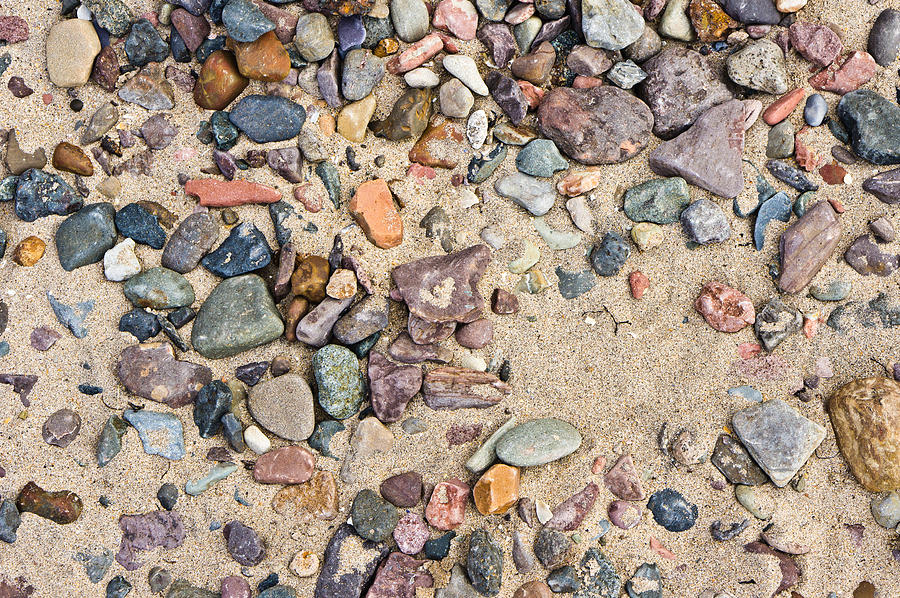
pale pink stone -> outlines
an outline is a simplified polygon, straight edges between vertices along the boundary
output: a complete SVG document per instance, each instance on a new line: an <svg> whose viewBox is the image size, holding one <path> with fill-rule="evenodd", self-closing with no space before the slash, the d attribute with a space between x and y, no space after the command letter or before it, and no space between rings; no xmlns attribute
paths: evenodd
<svg viewBox="0 0 900 598"><path fill-rule="evenodd" d="M533 15L535 11L534 4L519 3L517 4L507 12L504 18L505 22L511 25L516 25L522 23Z"/></svg>
<svg viewBox="0 0 900 598"><path fill-rule="evenodd" d="M174 158L179 161L183 161L192 159L197 155L197 151L193 148L183 147L176 150L174 154Z"/></svg>
<svg viewBox="0 0 900 598"><path fill-rule="evenodd" d="M454 529L463 523L465 515L465 508L469 492L469 486L457 478L438 483L435 487L425 511L425 516L428 523L439 530L448 531Z"/></svg>
<svg viewBox="0 0 900 598"><path fill-rule="evenodd" d="M878 67L873 57L865 51L854 51L841 61L833 63L827 68L814 75L809 79L809 83L816 89L833 92L842 95L855 90L869 81L874 75Z"/></svg>
<svg viewBox="0 0 900 598"><path fill-rule="evenodd" d="M709 325L716 330L724 332L736 332L755 322L755 309L749 298L739 291L721 283L713 281L705 284L694 304L695 309L701 314Z"/></svg>
<svg viewBox="0 0 900 598"><path fill-rule="evenodd" d="M387 65L387 70L393 74L401 74L409 71L419 66L436 55L443 47L443 42L440 36L436 33L431 33L415 43L411 45L404 51L390 60Z"/></svg>
<svg viewBox="0 0 900 598"><path fill-rule="evenodd" d="M442 0L435 10L432 23L434 27L449 31L461 40L468 41L475 39L478 20L478 16L475 6L468 0Z"/></svg>
<svg viewBox="0 0 900 598"><path fill-rule="evenodd" d="M418 514L413 512L409 512L398 521L393 533L393 537L400 551L409 555L414 555L420 552L423 548L425 543L430 537L430 533L427 526Z"/></svg>

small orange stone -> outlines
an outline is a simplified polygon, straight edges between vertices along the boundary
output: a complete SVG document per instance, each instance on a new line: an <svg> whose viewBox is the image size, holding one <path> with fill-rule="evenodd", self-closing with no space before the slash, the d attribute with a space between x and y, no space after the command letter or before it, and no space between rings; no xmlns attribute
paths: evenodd
<svg viewBox="0 0 900 598"><path fill-rule="evenodd" d="M327 138L334 134L336 127L336 120L332 115L326 112L321 112L318 122L319 129L323 136Z"/></svg>
<svg viewBox="0 0 900 598"><path fill-rule="evenodd" d="M784 95L767 107L763 114L763 119L768 125L772 126L781 122L790 115L805 95L805 90L801 88L797 88Z"/></svg>
<svg viewBox="0 0 900 598"><path fill-rule="evenodd" d="M497 514L504 514L518 501L519 493L520 472L519 468L503 464L495 464L479 479L473 489L473 498L477 508L482 515Z"/></svg>
<svg viewBox="0 0 900 598"><path fill-rule="evenodd" d="M61 142L55 147L52 158L52 165L58 170L64 171L83 176L92 176L94 172L94 168L89 158L80 147L67 142Z"/></svg>
<svg viewBox="0 0 900 598"><path fill-rule="evenodd" d="M689 11L691 21L701 42L710 42L724 40L729 30L738 28L742 25L727 14L715 0L691 0Z"/></svg>
<svg viewBox="0 0 900 598"><path fill-rule="evenodd" d="M194 87L193 96L196 104L201 108L213 110L223 110L245 89L250 81L239 72L234 54L224 50L218 50L210 55L204 63Z"/></svg>
<svg viewBox="0 0 900 598"><path fill-rule="evenodd" d="M305 316L309 309L309 303L306 298L294 296L290 301L286 310L285 316L286 324L284 333L286 340L291 342L296 341L296 327L300 320Z"/></svg>
<svg viewBox="0 0 900 598"><path fill-rule="evenodd" d="M185 193L199 197L200 206L215 207L232 207L247 204L269 204L281 200L281 194L278 190L268 186L243 180L228 181L213 179L191 179L185 185Z"/></svg>
<svg viewBox="0 0 900 598"><path fill-rule="evenodd" d="M14 250L12 258L14 262L21 266L29 267L35 265L41 258L44 254L46 245L40 238L33 236L29 236L20 242L18 246Z"/></svg>
<svg viewBox="0 0 900 598"><path fill-rule="evenodd" d="M403 223L393 201L392 195L384 179L375 179L363 183L357 190L349 205L349 209L371 242L380 248L387 249L395 247L403 241Z"/></svg>
<svg viewBox="0 0 900 598"><path fill-rule="evenodd" d="M281 42L273 31L269 31L252 42L237 42L229 38L226 46L234 52L237 66L240 74L250 79L269 82L275 82L282 81L289 73L291 66L289 55Z"/></svg>

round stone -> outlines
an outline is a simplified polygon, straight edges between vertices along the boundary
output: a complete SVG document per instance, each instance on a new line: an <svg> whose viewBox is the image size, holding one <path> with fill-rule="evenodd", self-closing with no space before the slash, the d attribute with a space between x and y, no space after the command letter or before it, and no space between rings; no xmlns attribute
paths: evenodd
<svg viewBox="0 0 900 598"><path fill-rule="evenodd" d="M264 428L282 438L292 441L302 441L308 439L313 432L315 424L313 394L304 377L289 373L275 379L267 380L252 387L249 394L248 409L255 420Z"/></svg>

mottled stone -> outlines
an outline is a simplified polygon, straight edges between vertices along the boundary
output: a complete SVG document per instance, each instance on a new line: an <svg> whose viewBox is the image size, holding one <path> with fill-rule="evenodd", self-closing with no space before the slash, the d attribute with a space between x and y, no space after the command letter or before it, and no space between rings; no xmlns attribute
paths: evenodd
<svg viewBox="0 0 900 598"><path fill-rule="evenodd" d="M192 402L201 388L210 382L212 374L208 367L185 361L179 361L175 358L172 346L168 343L152 343L130 346L122 351L117 365L116 374L119 380L128 391L143 398L165 403L171 407L180 407Z"/></svg>

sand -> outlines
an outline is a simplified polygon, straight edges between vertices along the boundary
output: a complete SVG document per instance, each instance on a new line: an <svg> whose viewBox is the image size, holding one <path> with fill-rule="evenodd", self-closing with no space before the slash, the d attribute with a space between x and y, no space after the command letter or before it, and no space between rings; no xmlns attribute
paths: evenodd
<svg viewBox="0 0 900 598"><path fill-rule="evenodd" d="M643 254L635 250L620 275L599 280L592 292L569 302L560 298L553 269L586 269L585 252L609 229L625 235L631 224L622 212L620 191L651 177L646 151L625 164L605 167L609 175L589 197L596 230L574 249L554 253L540 240L526 213L492 191L493 178L479 187L482 203L463 211L450 181L452 172L463 172L472 150L459 147L460 165L453 171L438 171L435 180L404 179L410 143L391 143L369 137L356 148L360 171L347 169L343 141L335 134L330 147L341 174L344 203L355 186L375 176L386 178L403 204L404 243L393 250L377 249L354 227L344 233L345 246L365 264L380 293L389 291L389 268L416 257L442 253L417 223L433 205L443 205L456 227L458 248L475 244L481 227L495 223L507 237L481 281L486 297L495 286L512 290L518 279L505 269L528 238L542 249L539 266L553 286L541 295L519 294L523 310L516 316L493 316L494 342L476 355L510 359L512 392L498 408L436 413L414 398L405 414L427 420L428 432L409 437L394 423L395 449L368 462L356 484L341 484L339 519L297 525L278 516L269 504L278 487L255 484L243 469L197 498L182 496L177 506L188 532L184 544L175 550L148 552L143 568L127 573L115 562L102 583L92 586L73 554L119 548L118 516L156 510L156 491L164 481L178 485L201 476L213 465L203 457L222 438L199 439L188 408L176 411L184 424L187 456L177 463L144 454L135 432L127 433L122 451L106 468L98 469L94 455L98 434L107 417L135 399L116 383L112 370L120 351L134 340L116 329L119 316L130 308L119 283L105 281L100 264L65 273L59 265L52 239L60 216L29 223L16 220L10 205L0 207L0 225L10 236L7 258L0 263L3 299L10 308L10 326L3 336L13 349L0 363L0 371L38 374L31 407L25 411L8 386L0 387L0 463L8 473L0 482L0 497L12 496L31 479L47 490L74 489L85 503L80 520L65 527L25 514L14 545L0 545L0 573L12 579L23 575L36 589L35 596L101 596L110 577L122 573L134 586L133 597L150 595L146 579L150 566L161 565L195 585L217 590L222 576L240 574L240 566L228 556L221 531L209 531L210 523L238 519L258 530L269 547L263 564L250 568L252 586L273 570L301 596L311 596L315 578L298 579L287 567L298 550L322 551L356 492L404 470L419 470L429 485L454 476L475 483L462 466L479 442L449 448L444 432L453 423L483 423L485 438L513 413L521 420L552 415L573 422L585 437L582 447L570 458L523 472L521 494L554 505L599 477L589 473L594 458L632 454L649 493L669 486L699 506L697 526L683 533L667 533L645 513L643 523L628 532L613 528L603 549L625 581L642 562L658 562L668 596L691 597L708 588L742 598L769 597L780 579L776 558L744 553L742 544L756 539L765 522L756 521L734 500L731 487L715 491L708 480L723 478L708 461L691 469L676 466L656 448L659 428L690 429L707 453L744 400L726 395L728 387L751 382L768 399L781 398L830 430L821 399L852 378L882 374L895 358L896 332L873 327L842 334L823 326L814 339L792 336L774 352L792 365L790 375L771 381L750 380L730 373L739 343L755 341L750 328L733 335L715 332L691 308L702 284L715 279L745 291L759 308L776 293L767 265L777 260L777 238L787 224L771 223L762 252L752 249L750 222L733 216L730 200L717 200L729 215L734 234L725 244L689 250L678 225L667 225L664 246ZM804 577L795 590L807 598L833 592L848 597L861 580L872 581L884 597L900 593L890 549L897 534L876 526L868 510L871 497L850 475L842 457L809 459L805 491L765 486L757 491L774 510L772 519L812 551L798 559ZM111 96L92 84L76 91L86 108L73 114L65 91L51 86L43 69L44 38L58 18L57 1L33 0L2 10L26 18L32 38L7 48L14 61L0 82L19 74L36 92L25 100L2 96L0 124L15 127L24 150L79 139L74 127ZM183 194L175 178L179 172L195 176L211 162L211 149L192 136L203 117L187 94L176 89L176 108L169 114L181 129L172 145L156 154L153 176L122 175L117 207L145 198L160 202L182 219L197 203ZM850 166L853 184L822 188L817 197L841 200L844 206L842 242L815 282L844 278L854 282L850 299L867 301L883 291L896 296L897 278L859 277L840 257L853 238L867 230L867 222L884 214L900 224L900 211L861 191L860 182L877 170L869 164ZM847 49L862 49L877 12L900 1L812 0L800 19L839 25ZM509 535L517 528L529 544L534 534L516 517L481 517L470 504L461 534L485 525L505 547L503 598L525 581L546 575L539 567L527 576L516 575L509 553ZM209 364L216 376L232 377L235 366L287 353L298 372L309 377L309 349L280 341L232 358L208 362L192 351L182 357ZM334 233L352 222L345 208L337 212L327 203L319 214L302 214L320 228L315 236L295 229L300 251L326 255ZM40 427L47 416L64 406L78 411L83 421L81 435L65 450L42 443ZM66 304L94 299L87 338L78 341L57 323L45 296L47 289ZM821 356L830 358L836 376L821 383L813 401L804 404L791 395ZM8 257L18 242L32 234L48 242L46 256L33 268L16 267ZM737 521L750 517L751 526L734 541L715 543L707 531L713 520ZM744 157L762 168L768 127L760 121L749 130ZM46 354L27 345L32 328L49 325L64 335ZM605 488L582 528L581 555L612 498ZM377 117L384 117L399 92L399 78L388 75L379 87ZM465 541L454 543L449 559L429 565L438 586L464 554ZM255 222L275 245L271 223L265 207L239 208L240 219ZM629 297L626 275L637 268L648 276L652 284L640 302ZM264 167L245 173L248 179L276 186L290 199L291 186ZM896 63L865 86L893 99ZM804 137L809 146L824 156L836 141L823 126ZM187 275L202 301L216 282L202 267ZM150 115L138 106L124 105L119 127L136 128ZM383 350L405 323L405 308L392 304L392 324L377 347ZM553 228L574 230L561 198L546 218ZM832 307L801 294L785 300L805 312L820 310L826 316ZM808 64L793 53L787 61L792 80L800 85L808 75ZM356 419L331 444L338 457L344 457ZM139 245L138 254L145 268L158 265L160 253ZM103 386L104 394L89 398L75 389L80 382ZM674 560L663 559L649 548L652 536L675 554ZM844 525L865 524L863 543L855 546ZM341 460L320 458L317 466L337 474ZM198 150L195 158L178 162L174 153L183 147ZM745 194L754 195L752 166L745 165ZM137 13L156 7L155 1L131 2ZM512 154L493 177L514 171ZM252 145L244 137L233 152L239 157ZM498 110L489 99L477 99L476 108ZM378 153L387 159L380 169L372 164ZM54 94L50 107L42 104L42 93ZM92 190L103 178L97 174L87 181ZM244 507L234 499L236 491L251 504ZM710 195L692 186L693 199ZM825 94L832 112L838 96ZM468 53L478 52L478 42L465 45ZM138 400L154 411L168 408ZM755 94L766 106L773 97ZM450 340L458 359L463 351ZM791 118L799 127L800 109Z"/></svg>

